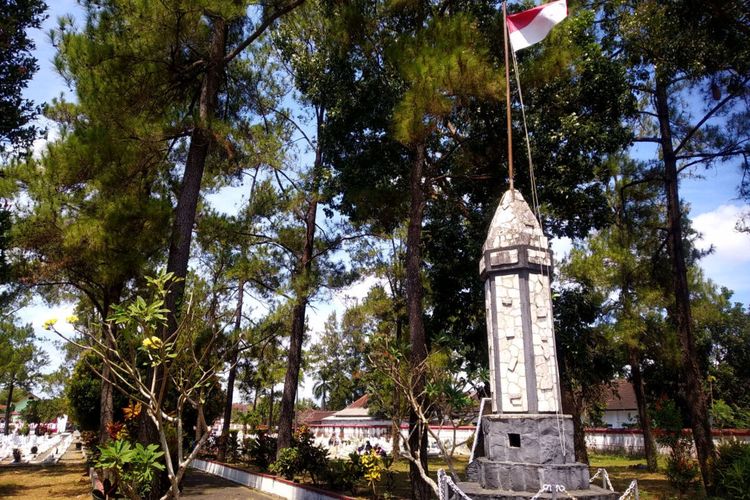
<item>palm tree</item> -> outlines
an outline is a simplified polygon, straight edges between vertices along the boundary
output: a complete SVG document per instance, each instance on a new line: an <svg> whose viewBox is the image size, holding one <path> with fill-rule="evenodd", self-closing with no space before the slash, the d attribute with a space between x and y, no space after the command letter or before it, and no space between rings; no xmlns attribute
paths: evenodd
<svg viewBox="0 0 750 500"><path fill-rule="evenodd" d="M313 389L313 395L317 398L321 400L321 409L326 411L326 396L330 393L331 389L331 385L326 375L319 372L318 373L320 379L314 384Z"/></svg>
<svg viewBox="0 0 750 500"><path fill-rule="evenodd" d="M243 427L243 440L247 435L247 431L248 425L255 425L257 422L257 416L254 412L250 411L240 412L236 415L236 419Z"/></svg>

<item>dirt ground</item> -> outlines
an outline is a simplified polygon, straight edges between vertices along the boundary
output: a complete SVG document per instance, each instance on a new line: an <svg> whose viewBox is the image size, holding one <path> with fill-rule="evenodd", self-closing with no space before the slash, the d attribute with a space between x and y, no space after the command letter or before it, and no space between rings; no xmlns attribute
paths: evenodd
<svg viewBox="0 0 750 500"><path fill-rule="evenodd" d="M0 468L0 497L7 500L12 499L76 499L91 498L91 491L89 479L84 464L64 464L53 466L21 466L13 467L7 466Z"/></svg>
<svg viewBox="0 0 750 500"><path fill-rule="evenodd" d="M0 467L0 499L11 500L81 499L91 498L91 488L83 454L72 447L65 453L57 465L42 466L38 465L4 466Z"/></svg>

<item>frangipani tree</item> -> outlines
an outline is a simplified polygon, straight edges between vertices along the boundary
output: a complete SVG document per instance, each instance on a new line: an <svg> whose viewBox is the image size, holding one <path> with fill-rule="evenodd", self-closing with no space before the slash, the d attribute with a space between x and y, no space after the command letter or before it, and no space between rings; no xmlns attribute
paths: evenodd
<svg viewBox="0 0 750 500"><path fill-rule="evenodd" d="M79 329L82 335L79 339L67 337L56 329L52 321L46 323L46 327L80 348L97 356L109 370L111 383L130 396L133 401L141 404L142 409L153 423L158 433L170 486L162 498L180 498L179 485L188 466L209 438L208 427L204 413L204 405L210 392L217 388L218 375L224 368L225 356L216 353L232 351L216 349L223 336L219 331L195 341L199 334L204 332L197 323L195 309L191 297L185 302L178 327L163 339L158 334L168 321L168 311L165 306L165 299L169 292L168 285L174 278L173 273L161 272L156 278L146 278L151 295L148 299L138 295L134 300L113 307L113 312L108 319L104 337L87 333L88 329ZM183 426L185 411L189 406L193 407L198 414L197 423L200 437L189 450L184 447L185 430ZM171 431L177 432L176 449L170 449L168 438ZM167 402L167 387L172 395L178 394L174 406Z"/></svg>

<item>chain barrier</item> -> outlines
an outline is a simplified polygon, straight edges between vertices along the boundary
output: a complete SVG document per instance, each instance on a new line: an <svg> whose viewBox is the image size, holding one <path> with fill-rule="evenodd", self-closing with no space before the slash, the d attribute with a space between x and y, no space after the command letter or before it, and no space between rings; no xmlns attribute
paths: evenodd
<svg viewBox="0 0 750 500"><path fill-rule="evenodd" d="M438 486L439 500L451 500L452 496L451 493L456 493L461 500L472 500L457 486L453 480L443 469L439 469L437 474L438 478Z"/></svg>
<svg viewBox="0 0 750 500"><path fill-rule="evenodd" d="M552 485L550 484L543 484L541 488L539 490L530 500L539 500L541 494L546 493L551 493L552 491Z"/></svg>
<svg viewBox="0 0 750 500"><path fill-rule="evenodd" d="M623 494L620 496L618 500L626 500L631 499L638 500L640 499L639 495L639 491L638 487L637 480L632 480L630 484Z"/></svg>
<svg viewBox="0 0 750 500"><path fill-rule="evenodd" d="M611 491L614 491L614 488L610 480L609 476L605 468L599 468L595 474L595 475L591 477L589 482L592 483L601 476L602 478L602 487Z"/></svg>
<svg viewBox="0 0 750 500"><path fill-rule="evenodd" d="M457 486L453 480L442 468L437 471L439 500L452 500L454 493L462 500L473 500ZM547 493L562 493L568 498L576 500L567 490L564 485L556 484L544 484L530 500L540 500L542 494ZM637 480L633 480L625 491L617 500L640 500ZM606 469L599 468L595 474L590 479L590 483L601 477L603 482L603 487L611 491L615 491L613 487Z"/></svg>
<svg viewBox="0 0 750 500"><path fill-rule="evenodd" d="M540 489L530 500L539 500L541 495L545 493L563 493L567 497L573 500L577 499L569 493L566 489L564 485L556 484L555 485L549 484L544 484ZM553 499L557 496L553 494Z"/></svg>

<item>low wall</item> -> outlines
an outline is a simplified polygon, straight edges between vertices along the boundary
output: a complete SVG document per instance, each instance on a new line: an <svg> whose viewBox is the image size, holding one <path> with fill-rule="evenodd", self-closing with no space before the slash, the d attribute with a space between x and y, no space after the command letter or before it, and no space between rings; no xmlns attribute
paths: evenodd
<svg viewBox="0 0 750 500"><path fill-rule="evenodd" d="M587 449L604 452L644 453L644 442L642 432L638 429L620 429L598 428L591 428L585 430ZM733 440L738 440L746 443L750 443L750 429L724 429L713 431L713 440L716 445ZM669 453L667 448L658 446L659 453ZM658 429L654 435L659 436ZM691 432L689 430L685 430L686 434Z"/></svg>
<svg viewBox="0 0 750 500"><path fill-rule="evenodd" d="M196 459L191 463L191 467L245 486L291 500L356 500L352 498L305 485L301 485L275 476L259 473L252 473L226 465L215 462Z"/></svg>
<svg viewBox="0 0 750 500"><path fill-rule="evenodd" d="M317 438L327 439L333 437L343 440L352 440L358 442L370 439L379 438L385 440L389 440L391 436L391 424L359 424L338 423L334 424L313 424L307 426ZM474 425L456 427L434 425L430 427L440 440L447 443L452 443L454 438L457 443L462 443L474 435ZM400 428L402 436L408 437L408 424L402 424ZM434 442L433 436L428 436L429 442Z"/></svg>

